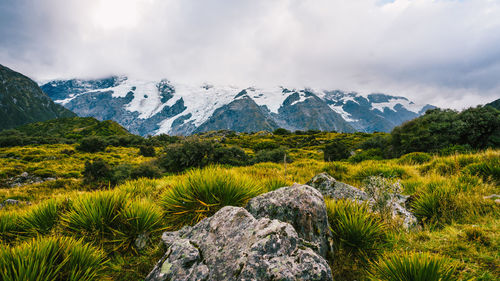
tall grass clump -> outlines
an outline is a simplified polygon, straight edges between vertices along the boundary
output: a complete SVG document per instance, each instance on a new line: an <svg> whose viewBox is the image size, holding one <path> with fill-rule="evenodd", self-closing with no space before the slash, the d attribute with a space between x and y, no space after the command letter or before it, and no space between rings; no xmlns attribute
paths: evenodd
<svg viewBox="0 0 500 281"><path fill-rule="evenodd" d="M57 281L85 281L102 280L103 274L103 270L106 264L105 254L100 250L81 241L65 237L50 237L35 239L13 247L4 247L0 249L0 279L6 281L40 281L44 280Z"/></svg>
<svg viewBox="0 0 500 281"><path fill-rule="evenodd" d="M76 236L80 236L92 241L102 241L107 238L108 239L112 237L116 228L121 224L119 214L126 203L127 197L122 192L106 191L103 192L96 192L79 197L74 201L68 211L63 215L62 220L65 227Z"/></svg>
<svg viewBox="0 0 500 281"><path fill-rule="evenodd" d="M426 253L407 253L403 254L394 254L382 258L377 262L373 263L369 271L370 280L382 281L453 281L458 279L454 277L455 267L452 263L439 256L433 255Z"/></svg>
<svg viewBox="0 0 500 281"><path fill-rule="evenodd" d="M29 236L39 234L43 235L49 233L56 223L59 216L58 210L59 208L58 203L54 200L49 200L36 206L29 210L21 216L20 223L24 232L24 234Z"/></svg>
<svg viewBox="0 0 500 281"><path fill-rule="evenodd" d="M370 212L368 205L353 201L344 199L340 200L327 199L325 200L329 222L333 237L333 244L334 248L333 255L330 259L333 275L335 280L357 280L364 272L369 260L376 258L379 254L383 246L387 241L387 237L388 233L385 224L374 213Z"/></svg>
<svg viewBox="0 0 500 281"><path fill-rule="evenodd" d="M0 212L0 242L8 243L16 239L21 231L22 229L19 223L20 217L17 212L13 211L8 212Z"/></svg>
<svg viewBox="0 0 500 281"><path fill-rule="evenodd" d="M186 225L193 225L204 218L212 215L224 206L244 206L248 200L260 194L263 190L256 182L249 177L216 166L213 166L202 169L192 170L185 175L185 179L171 188L166 190L161 199L161 204L164 209L166 221L172 229L176 229Z"/></svg>
<svg viewBox="0 0 500 281"><path fill-rule="evenodd" d="M421 223L432 225L437 225L446 223L450 222L452 218L444 215L452 203L453 190L447 186L440 186L433 190L429 190L422 193L418 194L416 199L411 203L412 210L414 214Z"/></svg>
<svg viewBox="0 0 500 281"><path fill-rule="evenodd" d="M127 204L120 215L123 221L122 230L119 234L119 239L120 243L119 248L126 249L141 249L145 247L149 239L151 234L157 233L163 229L163 214L161 209L150 201L144 200L137 200Z"/></svg>
<svg viewBox="0 0 500 281"><path fill-rule="evenodd" d="M345 199L338 200L328 199L325 200L329 222L334 238L334 246L348 254L356 256L365 259L375 256L381 248L381 244L385 242L387 237L387 231L385 226L381 220L371 211L368 205Z"/></svg>

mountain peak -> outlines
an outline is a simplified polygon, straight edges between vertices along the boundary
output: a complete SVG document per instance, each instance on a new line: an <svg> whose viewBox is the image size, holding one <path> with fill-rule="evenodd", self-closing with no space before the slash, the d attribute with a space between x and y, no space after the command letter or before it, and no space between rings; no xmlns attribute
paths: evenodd
<svg viewBox="0 0 500 281"><path fill-rule="evenodd" d="M210 129L228 129L238 131L270 130L281 127L293 130L317 129L322 130L334 130L343 132L362 131L366 132L377 131L388 131L405 121L419 116L426 105L418 105L405 98L376 93L364 97L354 92L316 90L311 88L295 89L282 86L269 88L224 86L208 84L190 85L179 83L165 79L158 81L137 80L129 77L114 76L95 80L58 80L42 85L42 89L58 103L74 111L81 116L91 116L101 120L110 119L118 122L132 132L143 135L165 133L186 135ZM237 107L241 112L233 112Z"/></svg>

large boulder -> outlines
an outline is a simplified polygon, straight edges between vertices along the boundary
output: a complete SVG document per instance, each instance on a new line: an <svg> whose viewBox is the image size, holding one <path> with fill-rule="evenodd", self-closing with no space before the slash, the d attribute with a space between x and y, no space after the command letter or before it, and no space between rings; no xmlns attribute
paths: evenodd
<svg viewBox="0 0 500 281"><path fill-rule="evenodd" d="M363 201L369 200L368 194L361 190L357 188L341 182L337 181L327 173L320 173L312 178L307 184L311 186L320 191L323 196L332 198L337 199L347 198L347 199Z"/></svg>
<svg viewBox="0 0 500 281"><path fill-rule="evenodd" d="M375 201L365 192L357 188L341 182L337 181L327 173L320 173L312 178L307 184L319 190L323 196L338 199L348 199L359 202L366 202L370 205L373 205ZM413 213L407 208L409 196L402 195L397 193L391 194L391 200L387 201L387 206L390 208L393 219L401 219L403 226L408 229L417 225L417 219Z"/></svg>
<svg viewBox="0 0 500 281"><path fill-rule="evenodd" d="M267 218L274 219L291 224L294 228L300 238L304 239L309 245L313 249L322 256L326 257L330 249L328 238L329 238L331 233L329 228L326 208L322 194L317 190L310 186L306 185L295 184L289 187L285 187L263 194L252 199L247 204L246 209L256 218Z"/></svg>
<svg viewBox="0 0 500 281"><path fill-rule="evenodd" d="M266 218L255 219L249 212L242 208L226 206L211 217L203 220L193 227L187 227L175 232L165 232L161 238L168 248L166 253L147 277L146 281L159 281L170 280L174 281L201 280L209 281L224 280L332 280L330 269L325 259L303 244L291 224Z"/></svg>

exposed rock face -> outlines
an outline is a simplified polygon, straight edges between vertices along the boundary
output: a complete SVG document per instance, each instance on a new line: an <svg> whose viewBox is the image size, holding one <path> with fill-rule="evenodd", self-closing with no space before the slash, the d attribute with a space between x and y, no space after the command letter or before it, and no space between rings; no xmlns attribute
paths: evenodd
<svg viewBox="0 0 500 281"><path fill-rule="evenodd" d="M307 241L311 248L315 250L320 256L326 257L329 250L329 244L328 240L330 233L326 209L323 197L320 192L312 187L306 185L294 184L293 186L280 188L274 191L263 194L250 200L245 208L256 218L267 218L280 220L291 224L297 232L299 237Z"/></svg>
<svg viewBox="0 0 500 281"><path fill-rule="evenodd" d="M242 208L225 206L212 217L203 220L193 227L186 227L176 232L165 232L161 238L168 248L166 253L147 277L146 281L181 280L203 280L207 281L220 280L332 280L330 268L325 260L311 249L301 244L301 240L294 229L290 224L266 218L255 219L249 212Z"/></svg>
<svg viewBox="0 0 500 281"><path fill-rule="evenodd" d="M320 173L312 178L307 184L315 188L320 191L322 195L336 199L348 198L348 199L364 201L368 200L369 196L363 191L357 188L341 182L336 181L333 177L326 173Z"/></svg>
<svg viewBox="0 0 500 281"><path fill-rule="evenodd" d="M312 178L307 184L317 189L326 197L330 197L336 199L348 199L361 202L368 202L371 206L375 201L367 193L357 188L335 180L335 179L326 173L321 173ZM389 201L387 204L390 208L393 218L397 217L403 219L403 226L406 228L410 228L416 225L417 219L412 212L407 209L406 202L409 198L409 196L398 194L392 194L393 200Z"/></svg>

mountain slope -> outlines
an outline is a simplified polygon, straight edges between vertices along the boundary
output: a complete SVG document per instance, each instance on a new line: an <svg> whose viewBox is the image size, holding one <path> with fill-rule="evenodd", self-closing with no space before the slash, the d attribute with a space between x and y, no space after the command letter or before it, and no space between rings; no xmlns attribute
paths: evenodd
<svg viewBox="0 0 500 281"><path fill-rule="evenodd" d="M387 132L403 122L419 116L432 106L415 104L405 98L378 94L373 94L365 97L355 93L309 89L290 89L279 87L262 89L251 87L217 86L205 84L199 86L182 84L164 80L158 82L137 80L121 76L116 76L95 80L56 80L43 85L42 89L58 103L75 112L80 116L91 116L101 120L111 119L119 123L133 133L143 135L150 135L164 133L178 135L186 135L213 130L226 129L244 132L271 130L281 127L291 130L305 130L312 129L343 132L361 131L365 132L382 131Z"/></svg>
<svg viewBox="0 0 500 281"><path fill-rule="evenodd" d="M498 99L494 101L485 105L486 106L490 106L495 108L499 110L500 110L500 99Z"/></svg>
<svg viewBox="0 0 500 281"><path fill-rule="evenodd" d="M0 130L12 128L29 123L63 117L71 117L76 115L62 106L53 102L39 87L36 83L27 77L0 64Z"/></svg>
<svg viewBox="0 0 500 281"><path fill-rule="evenodd" d="M116 136L131 135L127 130L117 123L111 120L101 121L91 117L71 117L69 118L61 118L40 122L30 123L16 128L9 131L15 131L24 135L32 137L45 137L58 138L77 139L90 136ZM8 131L7 131L0 133L2 135L6 134Z"/></svg>

